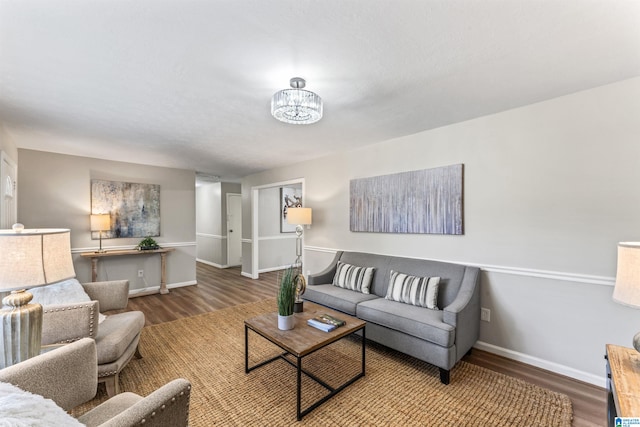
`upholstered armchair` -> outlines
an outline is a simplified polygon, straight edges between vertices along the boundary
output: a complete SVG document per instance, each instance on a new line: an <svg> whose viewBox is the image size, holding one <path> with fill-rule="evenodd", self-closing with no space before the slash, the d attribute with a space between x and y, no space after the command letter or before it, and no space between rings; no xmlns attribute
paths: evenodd
<svg viewBox="0 0 640 427"><path fill-rule="evenodd" d="M188 426L188 420L191 384L186 379L175 379L145 397L128 392L118 394L81 416L76 420L64 412L90 400L95 397L97 386L97 353L95 340L85 338L0 370L0 396L6 404L0 407L0 418L17 424L24 421L24 425L33 425L33 417L40 417L51 425L76 425L114 427L139 426ZM42 398L53 400L57 407ZM19 417L28 417L31 423L27 422ZM7 383L11 383L11 390L7 391ZM22 391L30 392L36 396L26 394Z"/></svg>
<svg viewBox="0 0 640 427"><path fill-rule="evenodd" d="M134 355L141 357L138 347L140 334L145 322L144 314L138 310L103 316L102 312L125 309L128 303L129 282L125 280L86 283L81 285L75 278L58 284L30 290L34 296L33 301L43 305L42 345L44 351L87 337L95 339L97 351L97 377L99 383L105 383L107 394L111 397L119 392L118 375Z"/></svg>

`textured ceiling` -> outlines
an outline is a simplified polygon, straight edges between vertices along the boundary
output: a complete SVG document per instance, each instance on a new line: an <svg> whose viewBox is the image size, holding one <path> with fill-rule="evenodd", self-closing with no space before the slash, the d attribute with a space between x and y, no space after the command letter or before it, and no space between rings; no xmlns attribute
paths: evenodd
<svg viewBox="0 0 640 427"><path fill-rule="evenodd" d="M321 1L299 0L111 0L0 0L0 120L18 147L193 170L233 180L252 173L509 109L640 75L640 1L606 0L325 0ZM270 117L270 97L285 87L292 76L307 78L307 88L319 94L325 102L325 116L319 123L306 126L284 124Z"/></svg>

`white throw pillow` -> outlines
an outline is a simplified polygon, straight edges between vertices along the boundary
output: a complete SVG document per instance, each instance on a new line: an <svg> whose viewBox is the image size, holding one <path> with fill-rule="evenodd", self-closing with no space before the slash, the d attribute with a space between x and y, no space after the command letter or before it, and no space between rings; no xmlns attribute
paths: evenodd
<svg viewBox="0 0 640 427"><path fill-rule="evenodd" d="M440 277L420 277L408 275L391 270L389 285L387 290L386 299L431 309L438 310L437 303L438 290Z"/></svg>
<svg viewBox="0 0 640 427"><path fill-rule="evenodd" d="M40 304L44 306L61 304L76 303L90 302L91 300L87 293L77 279L73 278L50 285L29 289L29 291L33 296L32 302ZM107 317L99 312L99 323L102 323Z"/></svg>
<svg viewBox="0 0 640 427"><path fill-rule="evenodd" d="M69 415L52 400L23 390L9 383L0 382L0 427L45 426L84 426L78 421Z"/></svg>
<svg viewBox="0 0 640 427"><path fill-rule="evenodd" d="M370 294L370 288L375 270L373 267L360 267L338 261L335 276L334 274L333 285L339 287L359 292L366 294Z"/></svg>

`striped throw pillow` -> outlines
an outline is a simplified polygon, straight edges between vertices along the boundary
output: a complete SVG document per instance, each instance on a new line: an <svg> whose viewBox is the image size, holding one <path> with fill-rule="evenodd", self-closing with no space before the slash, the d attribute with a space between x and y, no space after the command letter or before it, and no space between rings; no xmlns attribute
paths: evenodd
<svg viewBox="0 0 640 427"><path fill-rule="evenodd" d="M336 272L333 281L333 285L339 287L359 292L366 294L370 294L370 288L375 269L372 267L360 267L338 261Z"/></svg>
<svg viewBox="0 0 640 427"><path fill-rule="evenodd" d="M397 272L392 270L391 272L389 285L385 299L399 302L427 308L430 309L438 310L437 303L438 290L440 277L421 277L413 276Z"/></svg>

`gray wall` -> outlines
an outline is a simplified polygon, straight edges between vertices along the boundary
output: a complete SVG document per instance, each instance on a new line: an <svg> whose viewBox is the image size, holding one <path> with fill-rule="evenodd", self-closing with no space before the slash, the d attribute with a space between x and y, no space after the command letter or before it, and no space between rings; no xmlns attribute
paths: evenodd
<svg viewBox="0 0 640 427"><path fill-rule="evenodd" d="M281 233L281 212L280 187L274 187L259 190L259 228L258 232L259 246L259 271L263 272L283 269L295 263L296 254L295 241L296 236L295 233ZM300 188L299 183L286 186L292 188Z"/></svg>
<svg viewBox="0 0 640 427"><path fill-rule="evenodd" d="M71 243L77 277L81 281L91 281L90 261L81 257L78 253L97 249L100 241L91 239L89 228L89 218L91 206L90 180L95 179L156 184L160 185L161 236L153 238L163 247L174 247L175 251L167 255L167 283L169 287L195 284L195 172L185 170L154 167L122 162L117 162L20 149L18 173L18 218L27 228L48 227L71 228ZM128 279L133 294L157 288L160 283L160 256L113 257L99 262L98 280L117 279ZM103 248L133 248L142 238L103 239ZM138 278L136 272L142 268L146 277Z"/></svg>
<svg viewBox="0 0 640 427"><path fill-rule="evenodd" d="M220 268L227 267L227 194L232 193L241 194L241 187L239 183L219 183L202 184L196 188L196 226L197 260Z"/></svg>
<svg viewBox="0 0 640 427"><path fill-rule="evenodd" d="M603 354L606 342L630 346L633 335L640 329L640 311L611 302L616 264L616 243L623 240L640 240L640 194L636 188L640 180L640 143L640 77L594 89L355 150L246 177L243 181L244 212L250 212L250 188L304 176L306 206L313 208L313 225L305 233L305 271L319 272L331 260L335 250L354 250L472 264L482 267L482 306L491 309L491 323L483 322L477 347L569 376L604 386ZM441 166L464 163L464 235L456 236L355 233L349 231L349 183L352 179ZM251 240L245 241L243 259L250 260ZM245 236L250 236L251 220L245 220ZM248 276L254 267L248 261L243 267Z"/></svg>

